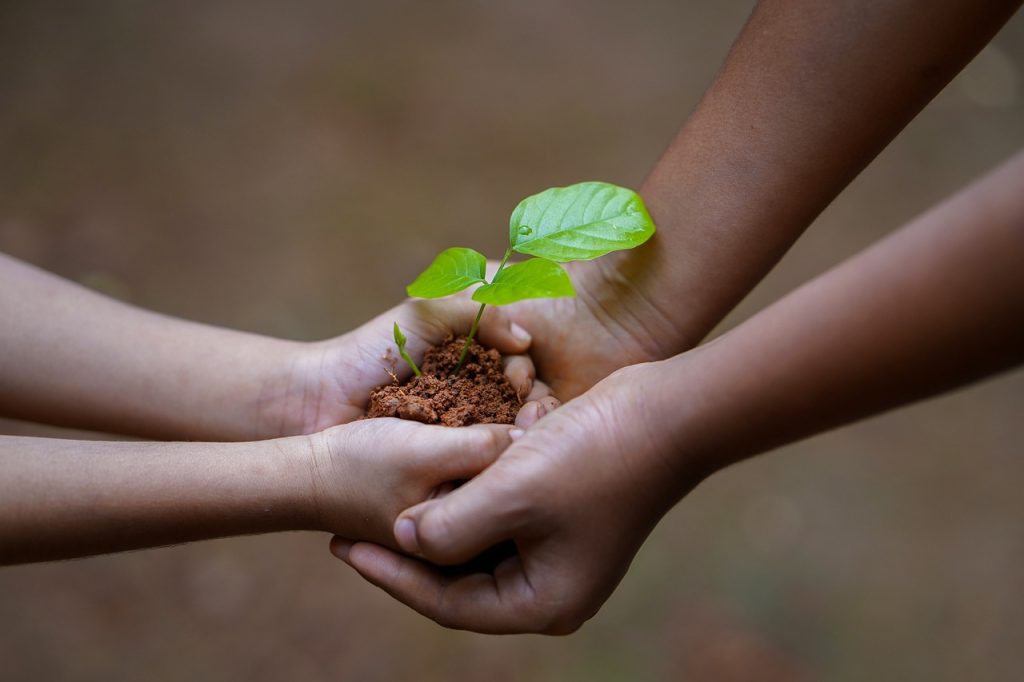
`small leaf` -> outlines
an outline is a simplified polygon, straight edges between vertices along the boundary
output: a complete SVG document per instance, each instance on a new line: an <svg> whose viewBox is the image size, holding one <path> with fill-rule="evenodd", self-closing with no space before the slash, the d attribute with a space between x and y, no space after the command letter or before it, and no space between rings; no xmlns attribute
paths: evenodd
<svg viewBox="0 0 1024 682"><path fill-rule="evenodd" d="M393 331L394 339L399 351L399 355L407 362L416 376L421 376L421 372L414 361L408 353L405 348L407 342L407 338L401 331L397 322L394 322Z"/></svg>
<svg viewBox="0 0 1024 682"><path fill-rule="evenodd" d="M566 271L557 263L541 258L535 258L508 266L498 273L493 282L480 287L473 293L473 299L481 303L496 305L503 305L526 299L539 298L548 298L575 295L575 291Z"/></svg>
<svg viewBox="0 0 1024 682"><path fill-rule="evenodd" d="M593 259L613 251L632 248L644 243L655 231L655 226L640 196L631 190L607 183L594 181L580 183L562 188L552 188L523 200L515 209L510 219L510 243L514 251L562 262Z"/></svg>
<svg viewBox="0 0 1024 682"><path fill-rule="evenodd" d="M473 284L485 281L486 259L483 255L469 248L456 247L444 250L435 259L406 289L408 296L424 298L439 298L458 292Z"/></svg>

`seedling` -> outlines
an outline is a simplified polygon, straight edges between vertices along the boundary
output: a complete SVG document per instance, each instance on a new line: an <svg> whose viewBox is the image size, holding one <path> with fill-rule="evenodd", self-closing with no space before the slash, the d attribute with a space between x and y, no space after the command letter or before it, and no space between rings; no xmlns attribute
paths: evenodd
<svg viewBox="0 0 1024 682"><path fill-rule="evenodd" d="M438 298L450 295L480 283L471 298L481 304L462 349L455 373L460 371L487 305L504 305L527 299L575 296L575 291L566 271L557 263L593 259L613 251L633 248L645 242L656 230L640 196L631 190L603 182L584 182L562 188L552 188L522 200L511 214L508 247L491 281L486 280L486 258L474 249L459 247L446 249L406 288L409 297ZM395 339L401 355L419 376L418 370L404 349L405 339L395 324ZM535 256L522 262L507 264L513 252Z"/></svg>
<svg viewBox="0 0 1024 682"><path fill-rule="evenodd" d="M422 374L414 361L405 349L407 338L401 331L397 322L395 322L393 328L393 334L395 342L398 348L399 354L410 366L415 376L421 376Z"/></svg>

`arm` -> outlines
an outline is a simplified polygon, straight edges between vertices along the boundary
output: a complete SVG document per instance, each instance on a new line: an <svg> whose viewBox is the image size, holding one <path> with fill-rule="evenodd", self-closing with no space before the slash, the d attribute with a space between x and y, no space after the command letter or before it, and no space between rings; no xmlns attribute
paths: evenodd
<svg viewBox="0 0 1024 682"><path fill-rule="evenodd" d="M80 441L34 438L0 437L0 565L60 559L235 535L294 530L321 530L391 544L391 525L402 508L428 498L440 484L473 476L493 461L509 442L508 427L488 426L450 429L380 418L337 427L317 435L247 443L157 443Z"/></svg>
<svg viewBox="0 0 1024 682"><path fill-rule="evenodd" d="M493 576L451 576L378 547L335 540L334 551L372 581L420 611L450 626L492 632L572 632L594 614L618 583L643 540L664 513L704 477L726 465L786 443L975 380L1024 361L1024 156L1023 152L982 181L884 241L801 288L713 343L670 360L622 369L584 395L541 420L483 474L444 499L426 502L402 514L394 530L401 547L438 564L458 563L501 540L515 539L520 555L499 566Z"/></svg>
<svg viewBox="0 0 1024 682"><path fill-rule="evenodd" d="M195 323L132 307L0 254L0 410L0 414L21 419L89 429L167 439L250 440L312 433L362 416L371 389L390 382L388 354L393 347L391 324L397 320L410 338L410 350L415 357L450 334L467 331L478 307L467 298L445 301L408 301L344 336L317 343L292 342ZM523 353L531 340L500 311L490 311L480 326L480 340L506 354ZM534 370L524 356L509 362L507 373L523 396L529 394ZM400 375L409 373L403 362L395 367Z"/></svg>
<svg viewBox="0 0 1024 682"><path fill-rule="evenodd" d="M274 400L288 381L292 365L298 361L300 344L189 322L145 311L116 301L0 254L0 350L0 414L22 419L90 429L158 437L222 440L267 437L256 431L262 402Z"/></svg>
<svg viewBox="0 0 1024 682"><path fill-rule="evenodd" d="M581 297L574 310L534 303L519 307L515 318L538 339L532 351L540 374L563 400L577 395L615 369L637 362L664 358L695 346L761 279L824 208L954 76L983 47L1020 4L1019 0L895 0L883 3L858 0L761 0L703 99L639 189L659 229L654 238L641 249L615 254L573 270ZM570 314L573 330L563 329ZM580 363L580 348L588 357Z"/></svg>

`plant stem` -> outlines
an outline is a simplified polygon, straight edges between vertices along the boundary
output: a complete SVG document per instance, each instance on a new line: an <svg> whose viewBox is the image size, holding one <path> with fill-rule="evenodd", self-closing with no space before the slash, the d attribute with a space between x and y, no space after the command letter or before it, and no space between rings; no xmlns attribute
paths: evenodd
<svg viewBox="0 0 1024 682"><path fill-rule="evenodd" d="M462 349L460 355L459 360L452 374L456 375L460 372L463 366L470 346L477 331L486 304L481 304ZM491 280L492 283L504 267L508 261L512 253L512 247L509 246Z"/></svg>
<svg viewBox="0 0 1024 682"><path fill-rule="evenodd" d="M499 266L495 272L494 276L491 281L493 282L499 272L503 269L510 257L513 251L511 245L506 251L501 262L500 262Z"/></svg>
<svg viewBox="0 0 1024 682"><path fill-rule="evenodd" d="M461 369L465 361L468 351L479 325L480 320L487 304L481 304L462 349L460 355L457 365L453 372L453 374L457 375Z"/></svg>
<svg viewBox="0 0 1024 682"><path fill-rule="evenodd" d="M404 348L400 348L399 353L402 358L408 363L412 370L415 376L422 376L421 370L417 366L415 362Z"/></svg>

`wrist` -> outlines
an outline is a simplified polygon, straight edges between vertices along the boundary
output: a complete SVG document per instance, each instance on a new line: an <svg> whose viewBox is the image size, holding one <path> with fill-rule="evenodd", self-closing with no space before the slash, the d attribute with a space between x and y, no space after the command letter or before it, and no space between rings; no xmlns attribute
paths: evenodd
<svg viewBox="0 0 1024 682"><path fill-rule="evenodd" d="M684 413L693 409L677 381L674 360L635 364L616 371L579 399L589 404L581 406L581 414L595 420L585 428L593 449L615 453L608 461L617 480L616 488L637 491L636 509L652 526L685 494L714 471L711 463L685 441L686 429L679 427L679 422L689 419ZM575 406L572 401L555 414L569 411Z"/></svg>
<svg viewBox="0 0 1024 682"><path fill-rule="evenodd" d="M327 347L324 343L283 341L268 356L262 364L258 381L258 390L253 407L256 437L262 439L307 435L323 429L317 422L317 408L321 403L324 379L321 375L325 366Z"/></svg>
<svg viewBox="0 0 1024 682"><path fill-rule="evenodd" d="M631 469L642 473L643 479L634 483L645 491L658 519L702 481L732 462L725 448L730 445L711 424L727 422L729 417L715 412L719 409L708 400L706 368L693 360L696 350L666 360L630 366L610 376L612 405L604 413L617 415L615 431L622 435L619 450L629 456ZM737 428L727 423L726 433Z"/></svg>
<svg viewBox="0 0 1024 682"><path fill-rule="evenodd" d="M694 320L677 313L677 308L667 304L666 297L675 303L680 298L669 290L674 276L658 265L658 252L663 249L657 232L649 242L634 250L613 253L586 264L581 276L580 294L592 309L599 310L632 335L645 354L647 361L663 360L694 347L708 331L697 326Z"/></svg>
<svg viewBox="0 0 1024 682"><path fill-rule="evenodd" d="M267 487L262 497L267 501L267 511L274 510L274 524L279 526L273 530L323 530L319 512L318 473L319 463L324 460L318 453L324 442L323 434L311 434L266 440L255 444L264 447L265 477L261 484Z"/></svg>
<svg viewBox="0 0 1024 682"><path fill-rule="evenodd" d="M727 353L723 355L722 338L659 363L652 370L657 376L651 407L646 420L662 439L661 452L670 459L663 465L685 477L689 476L699 481L732 464L762 452L757 404L748 399L748 376Z"/></svg>

